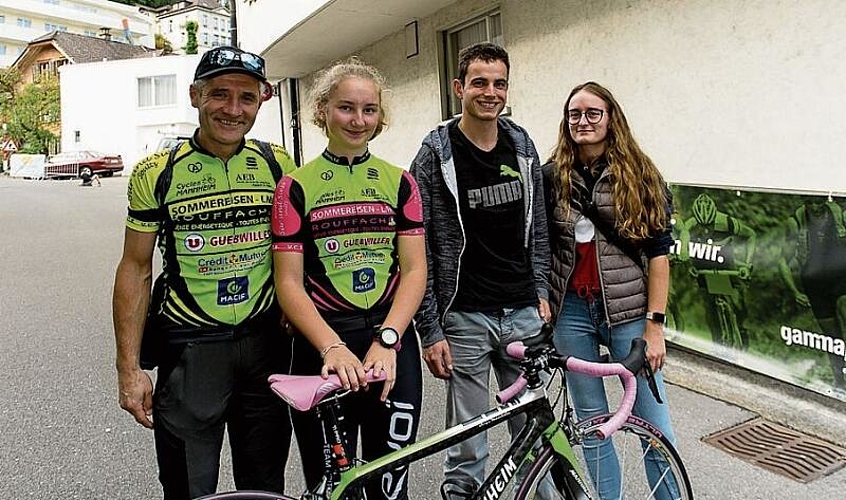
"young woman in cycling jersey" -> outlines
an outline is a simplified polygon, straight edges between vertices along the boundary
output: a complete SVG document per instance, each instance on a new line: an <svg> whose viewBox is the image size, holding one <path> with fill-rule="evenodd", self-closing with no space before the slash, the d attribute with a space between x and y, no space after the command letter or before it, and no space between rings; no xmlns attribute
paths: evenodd
<svg viewBox="0 0 846 500"><path fill-rule="evenodd" d="M622 110L610 92L593 81L573 88L566 101L558 139L550 161L543 167L552 253L551 306L556 319L554 342L560 352L590 360L599 360L599 345L607 346L613 359L619 360L628 352L632 338L642 336L648 343L647 358L656 375L660 393L665 400L665 393L659 370L663 367L666 350L663 334L663 323L669 284L669 250L673 243L670 233L671 196L657 168L634 140ZM568 373L567 381L579 420L609 411L602 380ZM593 477L603 500L616 499L620 493L618 473L608 473L618 466L611 443L594 439L593 447L586 442L585 451L589 461L598 460L601 477ZM674 442L667 406L656 403L643 377L639 377L637 398L634 413L654 424ZM652 480L657 468L647 465L647 472ZM660 490L655 498L666 498Z"/></svg>
<svg viewBox="0 0 846 500"><path fill-rule="evenodd" d="M361 433L363 458L369 460L415 441L422 395L422 378L419 348L411 321L424 293L427 270L422 222L422 208L416 183L407 172L372 155L367 146L386 126L383 79L375 69L354 58L334 65L317 77L309 96L313 113L313 121L329 139L324 153L283 179L276 189L272 217L275 280L279 302L296 331L291 374L338 374L344 386L358 393L343 399L348 451L355 452L357 437ZM313 413L293 413L293 422L309 489L318 484L323 472L323 433ZM367 487L368 498L407 498L407 469L389 471ZM386 373L386 381L367 388L366 370Z"/></svg>

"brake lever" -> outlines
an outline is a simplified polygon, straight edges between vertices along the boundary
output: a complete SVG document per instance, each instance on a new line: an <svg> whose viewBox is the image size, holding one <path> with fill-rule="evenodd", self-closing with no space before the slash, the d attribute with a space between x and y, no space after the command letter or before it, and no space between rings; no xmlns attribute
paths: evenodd
<svg viewBox="0 0 846 500"><path fill-rule="evenodd" d="M659 404L663 404L663 402L658 391L657 384L654 378L654 372L651 367L648 361L645 361L642 368L645 375L647 379L648 385L654 397Z"/></svg>

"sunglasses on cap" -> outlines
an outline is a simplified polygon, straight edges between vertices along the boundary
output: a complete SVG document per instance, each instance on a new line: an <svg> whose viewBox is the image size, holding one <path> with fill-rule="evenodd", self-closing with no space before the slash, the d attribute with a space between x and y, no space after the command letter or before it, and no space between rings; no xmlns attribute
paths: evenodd
<svg viewBox="0 0 846 500"><path fill-rule="evenodd" d="M203 55L195 73L195 80L211 77L227 73L238 72L248 74L262 81L266 81L265 68L265 62L263 58L255 54L242 51L236 48L224 47L211 49Z"/></svg>

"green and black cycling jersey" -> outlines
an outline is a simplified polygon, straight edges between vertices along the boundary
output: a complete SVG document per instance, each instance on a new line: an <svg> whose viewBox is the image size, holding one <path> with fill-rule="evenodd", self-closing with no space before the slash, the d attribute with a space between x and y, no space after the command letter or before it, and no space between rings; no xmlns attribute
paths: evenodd
<svg viewBox="0 0 846 500"><path fill-rule="evenodd" d="M407 172L367 153L350 163L325 151L322 155L284 178L277 188L273 211L274 251L304 253L305 287L318 310L329 314L367 311L388 308L394 295L399 278L397 235L422 235L422 206L416 183Z"/></svg>
<svg viewBox="0 0 846 500"><path fill-rule="evenodd" d="M297 168L283 148L256 141L245 141L227 163L200 147L195 137L171 149L149 156L138 163L132 173L128 189L129 208L126 224L129 229L147 233L156 232L162 257L162 273L157 280L151 303L151 313L160 326L175 335L196 336L231 334L234 326L253 320L275 307L272 271L270 220L273 195L278 179Z"/></svg>

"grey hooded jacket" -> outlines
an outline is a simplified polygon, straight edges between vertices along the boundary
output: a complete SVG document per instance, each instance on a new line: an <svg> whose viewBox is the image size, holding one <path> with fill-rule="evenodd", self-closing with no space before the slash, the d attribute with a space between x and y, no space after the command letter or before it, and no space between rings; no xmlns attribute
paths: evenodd
<svg viewBox="0 0 846 500"><path fill-rule="evenodd" d="M457 180L448 131L449 123L443 123L427 135L409 170L417 181L422 199L428 269L427 287L422 303L415 317L415 323L425 348L443 339L443 320L456 295L461 258L466 242L464 226L459 209ZM549 245L540 164L536 149L527 132L507 118L499 118L500 130L505 130L514 145L522 178L533 180L524 184L525 222L524 243L531 253L531 265L538 297L548 301Z"/></svg>

